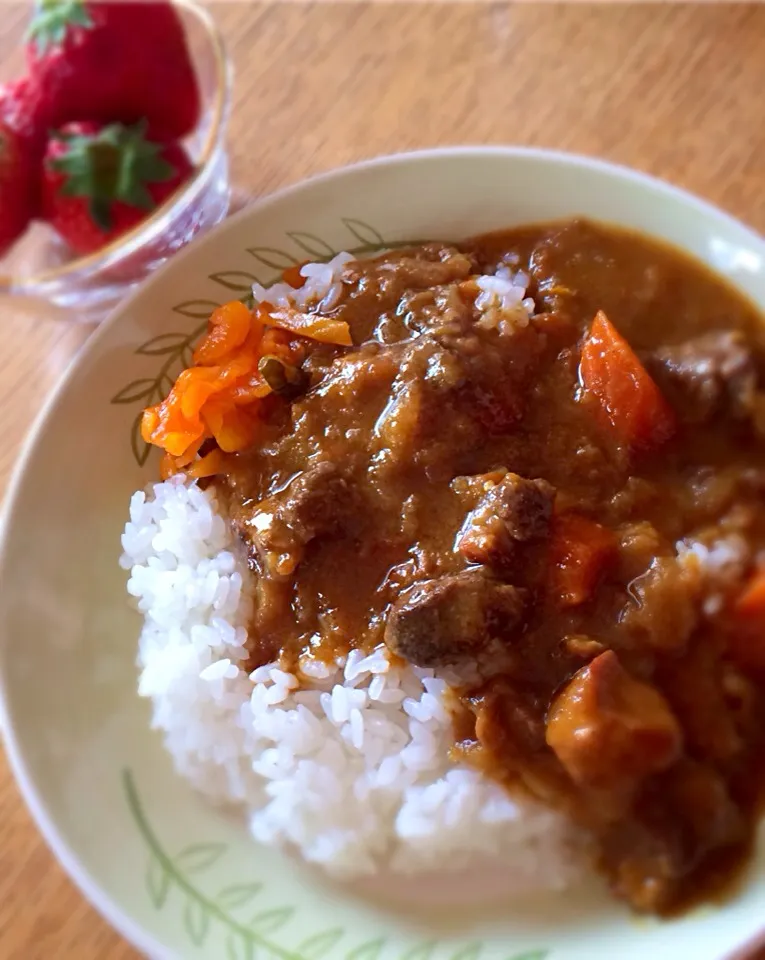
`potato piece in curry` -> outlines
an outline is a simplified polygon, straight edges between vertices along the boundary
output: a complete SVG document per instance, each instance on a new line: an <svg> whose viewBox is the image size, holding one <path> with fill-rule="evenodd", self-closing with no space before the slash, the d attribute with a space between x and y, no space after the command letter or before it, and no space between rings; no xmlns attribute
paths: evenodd
<svg viewBox="0 0 765 960"><path fill-rule="evenodd" d="M182 470L215 484L248 551L259 597L249 640L252 666L280 657L290 664L307 649L323 659L381 643L412 664L456 671L454 752L500 782L552 805L590 831L615 892L639 910L667 913L713 891L744 865L757 827L765 766L765 467L762 320L743 298L699 264L645 237L582 221L513 229L457 244L432 243L345 265L339 290L306 310L230 305L214 321L182 391L146 413L143 436L168 450L167 471Z"/></svg>

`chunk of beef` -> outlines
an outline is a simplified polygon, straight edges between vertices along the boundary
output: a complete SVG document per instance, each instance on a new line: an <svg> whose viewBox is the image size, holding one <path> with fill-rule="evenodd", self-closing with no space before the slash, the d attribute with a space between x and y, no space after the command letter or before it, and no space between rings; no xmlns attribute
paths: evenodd
<svg viewBox="0 0 765 960"><path fill-rule="evenodd" d="M419 247L386 253L379 258L355 260L345 267L343 277L343 297L337 308L337 317L348 322L355 342L360 343L372 337L387 344L409 337L411 329L419 328L408 305L408 300L419 292L460 282L473 272L475 266L472 258L454 247L437 243L428 243ZM432 302L433 297L427 295L424 302Z"/></svg>
<svg viewBox="0 0 765 960"><path fill-rule="evenodd" d="M578 297L578 291L568 286L561 274L561 256L558 248L559 238L567 233L578 229L578 225L574 224L543 238L532 251L529 261L529 273L531 281L531 294L534 298L538 312L545 312L556 315L566 315L570 312Z"/></svg>
<svg viewBox="0 0 765 960"><path fill-rule="evenodd" d="M500 563L512 554L515 544L542 538L547 535L555 496L555 488L543 479L527 479L509 472L502 480L488 490L467 518L457 541L457 548L470 563L489 564Z"/></svg>
<svg viewBox="0 0 765 960"><path fill-rule="evenodd" d="M469 330L473 321L473 308L471 303L462 297L456 284L451 284L410 292L403 296L397 309L397 314L402 317L407 329L417 333L429 333L437 338L442 338L448 346L449 340Z"/></svg>
<svg viewBox="0 0 765 960"><path fill-rule="evenodd" d="M622 666L616 654L609 649L578 671L554 701L548 715L546 738L548 744L576 783L598 789L619 789L669 767L679 757L682 747L681 729L666 700L656 688L631 676Z"/></svg>
<svg viewBox="0 0 765 960"><path fill-rule="evenodd" d="M398 372L390 390L390 397L375 425L374 434L382 447L374 469L400 471L402 463L423 470L430 481L446 481L469 469L475 461L476 437L485 434L499 435L520 419L528 393L524 380L531 375L535 361L537 333L530 331L530 344L514 353L514 365L504 363L498 352L484 351L477 337L470 335L456 340L448 347L430 334L423 334L407 344L401 352Z"/></svg>
<svg viewBox="0 0 765 960"><path fill-rule="evenodd" d="M334 463L323 462L309 468L295 478L280 492L263 501L239 506L234 512L234 523L240 535L250 547L251 556L269 575L286 576L293 572L302 558L306 545L317 537L339 532L347 527L357 513L357 499L352 483Z"/></svg>
<svg viewBox="0 0 765 960"><path fill-rule="evenodd" d="M392 652L421 667L433 667L486 662L496 670L507 668L510 655L509 643L522 620L524 601L522 591L496 580L481 567L416 584L401 595L391 608L385 630L385 643Z"/></svg>
<svg viewBox="0 0 765 960"><path fill-rule="evenodd" d="M703 422L720 413L726 413L738 417L749 417L754 410L757 382L757 373L752 351L742 331L719 331L701 335L677 345L667 346L655 351L648 359L648 365L674 406L682 412L684 419L694 423Z"/></svg>
<svg viewBox="0 0 765 960"><path fill-rule="evenodd" d="M395 282L402 290L415 290L439 286L464 279L472 273L473 265L470 257L454 248L433 243L421 247L413 257L411 251L402 251L400 255L378 262L379 274L381 278L395 277Z"/></svg>
<svg viewBox="0 0 765 960"><path fill-rule="evenodd" d="M459 354L444 348L429 336L422 336L407 347L400 362L400 368L390 390L390 398L374 428L382 449L374 467L379 473L398 472L403 464L420 468L430 475L447 476L451 473L454 461L462 459L472 448L470 443L474 430L474 420L462 400L462 392L466 379L465 363ZM451 425L447 434L442 430L445 420Z"/></svg>

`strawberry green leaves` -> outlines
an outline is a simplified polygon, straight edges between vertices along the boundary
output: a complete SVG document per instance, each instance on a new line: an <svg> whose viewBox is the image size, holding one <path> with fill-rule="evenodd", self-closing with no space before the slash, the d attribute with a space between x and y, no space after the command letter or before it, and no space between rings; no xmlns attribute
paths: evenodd
<svg viewBox="0 0 765 960"><path fill-rule="evenodd" d="M56 155L47 161L50 168L64 178L58 192L63 196L86 198L91 217L100 229L106 232L112 228L112 206L116 201L149 212L156 205L147 185L169 181L177 171L162 155L163 145L146 140L146 123L142 121L130 127L119 123L110 124L99 129L92 125L73 125L73 129L59 131L53 136L61 143Z"/></svg>
<svg viewBox="0 0 765 960"><path fill-rule="evenodd" d="M38 0L32 20L26 34L26 40L35 44L38 54L42 55L51 47L61 46L71 28L89 29L93 26L93 22L83 0Z"/></svg>

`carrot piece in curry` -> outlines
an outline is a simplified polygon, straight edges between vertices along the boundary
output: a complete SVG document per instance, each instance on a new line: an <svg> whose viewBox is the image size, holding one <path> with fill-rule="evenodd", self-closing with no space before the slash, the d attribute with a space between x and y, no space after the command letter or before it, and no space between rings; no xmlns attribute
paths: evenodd
<svg viewBox="0 0 765 960"><path fill-rule="evenodd" d="M761 568L752 575L733 605L734 622L728 640L728 650L733 660L744 669L765 672L765 568Z"/></svg>
<svg viewBox="0 0 765 960"><path fill-rule="evenodd" d="M615 555L617 544L614 534L603 526L580 515L571 513L558 516L553 520L550 545L551 583L552 593L560 606L576 606L588 600L594 592L609 560Z"/></svg>
<svg viewBox="0 0 765 960"><path fill-rule="evenodd" d="M669 439L675 431L675 415L659 389L631 347L610 322L603 311L598 311L581 351L580 376L584 391L597 401L607 422L619 440L632 448L653 448Z"/></svg>

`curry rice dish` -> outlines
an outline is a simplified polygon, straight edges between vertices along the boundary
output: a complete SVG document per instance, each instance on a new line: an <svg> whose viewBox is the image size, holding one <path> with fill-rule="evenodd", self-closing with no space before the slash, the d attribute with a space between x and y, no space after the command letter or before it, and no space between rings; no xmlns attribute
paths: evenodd
<svg viewBox="0 0 765 960"><path fill-rule="evenodd" d="M430 243L358 262L348 255L286 271L283 282L214 311L205 337L166 400L144 413L143 437L163 449L162 482L134 495L122 542L130 589L145 617L139 652L140 684L179 771L213 799L242 805L256 840L294 852L338 876L465 867L487 853L504 860L522 891L562 886L594 866L635 910L665 914L719 892L746 864L758 824L765 756L765 407L762 320L747 301L702 265L646 237L578 220L512 229L456 244Z"/></svg>

